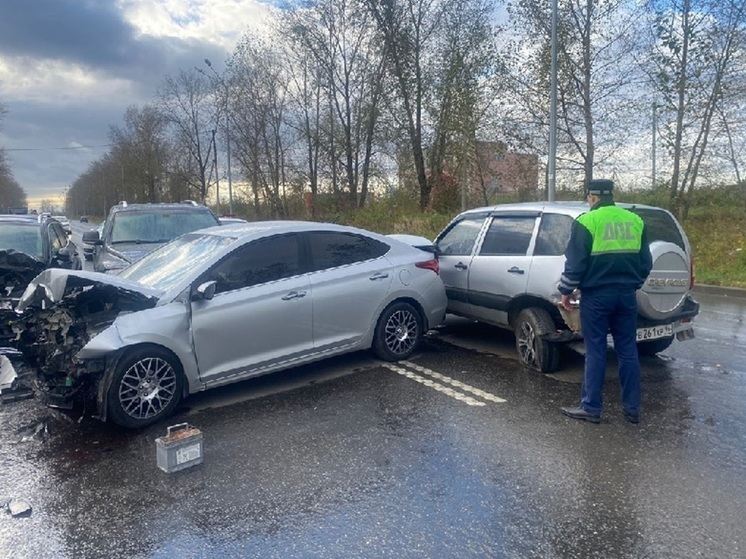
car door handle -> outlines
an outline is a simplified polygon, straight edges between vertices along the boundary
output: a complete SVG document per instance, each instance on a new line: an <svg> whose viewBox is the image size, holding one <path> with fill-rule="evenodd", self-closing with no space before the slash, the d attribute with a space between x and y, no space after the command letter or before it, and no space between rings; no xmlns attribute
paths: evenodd
<svg viewBox="0 0 746 559"><path fill-rule="evenodd" d="M368 278L372 281L388 278L390 274L386 273L378 272Z"/></svg>
<svg viewBox="0 0 746 559"><path fill-rule="evenodd" d="M518 274L521 275L525 273L525 271L515 266L507 270L510 273Z"/></svg>
<svg viewBox="0 0 746 559"><path fill-rule="evenodd" d="M306 292L304 291L291 291L284 296L283 295L282 300L290 300L298 298L301 298L306 296Z"/></svg>
<svg viewBox="0 0 746 559"><path fill-rule="evenodd" d="M467 265L463 264L462 262L458 262L454 267L459 270L465 270L467 269Z"/></svg>

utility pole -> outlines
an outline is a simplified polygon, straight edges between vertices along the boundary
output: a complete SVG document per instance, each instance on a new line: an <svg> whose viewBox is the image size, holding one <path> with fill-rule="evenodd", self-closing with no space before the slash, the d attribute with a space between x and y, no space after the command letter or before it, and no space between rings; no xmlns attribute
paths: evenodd
<svg viewBox="0 0 746 559"><path fill-rule="evenodd" d="M212 131L213 155L213 159L215 172L216 184L216 189L217 211L218 215L220 215L220 200L219 181L217 159L217 153L215 136L217 131L214 128Z"/></svg>
<svg viewBox="0 0 746 559"><path fill-rule="evenodd" d="M654 100L652 107L652 187L654 191L656 187L656 148L657 140L656 142L657 122L657 104Z"/></svg>
<svg viewBox="0 0 746 559"><path fill-rule="evenodd" d="M557 36L558 14L558 0L552 0L551 44L551 75L550 98L550 125L549 138L548 171L547 200L552 203L555 199L556 183L556 155L557 133Z"/></svg>

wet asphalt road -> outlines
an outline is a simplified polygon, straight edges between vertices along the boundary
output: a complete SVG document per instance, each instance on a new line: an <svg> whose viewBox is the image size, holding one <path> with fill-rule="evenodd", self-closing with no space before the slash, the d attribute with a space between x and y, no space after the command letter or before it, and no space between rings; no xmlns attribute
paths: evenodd
<svg viewBox="0 0 746 559"><path fill-rule="evenodd" d="M601 426L575 422L559 414L559 406L577 402L582 358L571 352L564 356L562 372L547 377L522 370L514 359L510 335L454 319L429 337L421 352L394 371L362 353L192 396L170 421L139 432L125 432L95 421L41 407L33 399L0 406L0 505L9 498L26 500L34 509L29 517L18 518L0 512L0 556L25 558L132 557L299 557L681 558L696 557L739 558L746 555L746 408L745 299L702 293L696 340L675 344L661 357L643 360L643 420L638 427L623 421L612 360L606 388L606 412ZM184 421L197 426L204 435L204 463L168 475L157 468L155 438L164 435L167 426Z"/></svg>

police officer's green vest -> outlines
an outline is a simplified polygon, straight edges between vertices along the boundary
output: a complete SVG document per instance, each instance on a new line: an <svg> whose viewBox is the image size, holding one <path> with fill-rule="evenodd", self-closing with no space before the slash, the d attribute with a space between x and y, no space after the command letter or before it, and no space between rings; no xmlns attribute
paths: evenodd
<svg viewBox="0 0 746 559"><path fill-rule="evenodd" d="M581 215L578 220L591 234L593 241L591 255L597 255L615 253L636 253L640 251L641 247L643 227L643 220L637 215L624 209L613 206L603 206Z"/></svg>

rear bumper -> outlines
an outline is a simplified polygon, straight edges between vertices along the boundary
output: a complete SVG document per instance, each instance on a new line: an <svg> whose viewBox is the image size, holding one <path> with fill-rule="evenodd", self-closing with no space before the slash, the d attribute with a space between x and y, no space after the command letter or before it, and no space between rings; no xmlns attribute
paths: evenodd
<svg viewBox="0 0 746 559"><path fill-rule="evenodd" d="M668 324L672 324L675 333L692 328L693 318L699 313L700 303L690 296L687 296L683 306L675 315L662 319L654 320L640 317L637 324L638 328L662 325Z"/></svg>

